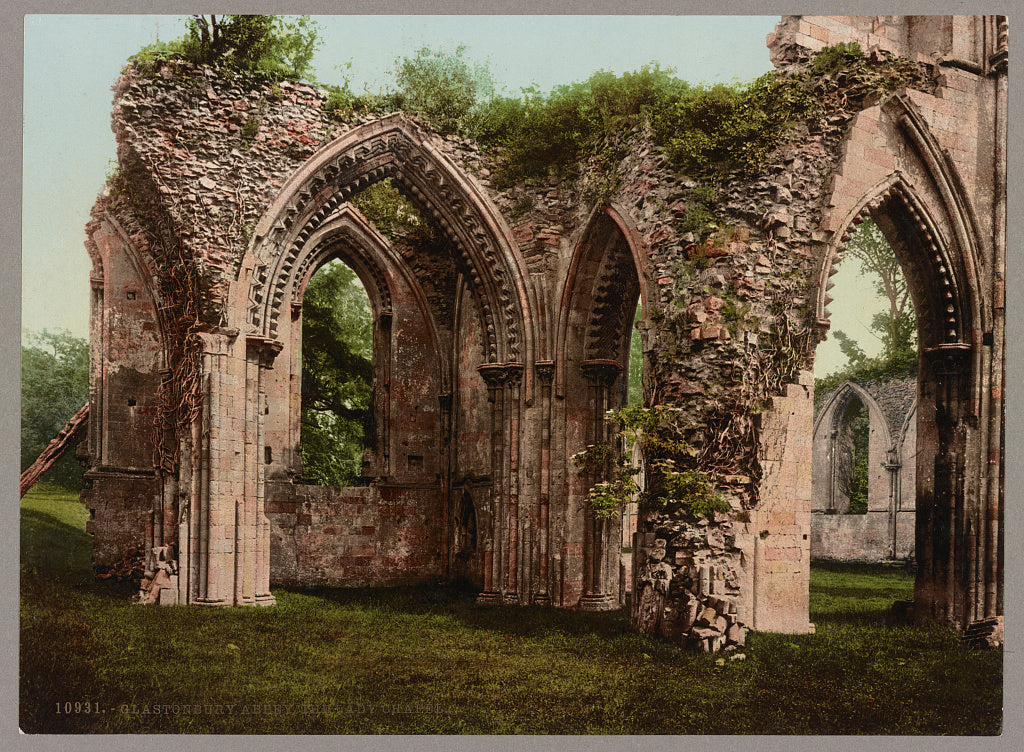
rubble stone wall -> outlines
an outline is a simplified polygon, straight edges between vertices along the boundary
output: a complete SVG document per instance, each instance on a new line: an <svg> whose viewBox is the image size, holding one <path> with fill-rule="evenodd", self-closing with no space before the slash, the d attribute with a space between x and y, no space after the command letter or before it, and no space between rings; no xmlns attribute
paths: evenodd
<svg viewBox="0 0 1024 752"><path fill-rule="evenodd" d="M343 489L271 482L266 509L271 528L271 580L282 585L307 585L388 586L420 583L443 579L445 574L442 517L436 513L442 506L438 489L382 486Z"/></svg>

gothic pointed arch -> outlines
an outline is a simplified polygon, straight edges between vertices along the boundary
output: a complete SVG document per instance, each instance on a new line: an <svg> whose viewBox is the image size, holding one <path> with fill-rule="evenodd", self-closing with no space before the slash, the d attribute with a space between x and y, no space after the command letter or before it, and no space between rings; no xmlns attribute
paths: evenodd
<svg viewBox="0 0 1024 752"><path fill-rule="evenodd" d="M819 441L825 441L830 434L836 431L843 420L847 409L852 402L859 401L869 412L871 421L879 427L886 438L887 450L893 449L893 428L882 407L871 393L856 382L848 380L836 388L822 407L815 421L813 433L817 447Z"/></svg>
<svg viewBox="0 0 1024 752"><path fill-rule="evenodd" d="M131 464L140 469L171 464L172 449L165 445L164 438L174 420L173 406L160 397L167 387L163 372L168 366L168 332L175 322L168 320L169 306L161 289L154 279L154 267L109 208L96 211L89 227L86 248L92 263L91 279L92 293L90 316L90 405L89 441L90 453L99 462L126 461L125 448L132 445L133 441L109 442L106 424L119 423L130 417L137 431L148 422L136 420L135 413L142 415L139 408L155 412L147 442L152 448L152 461L141 462L141 456L136 456ZM128 400L129 414L124 414L124 407L104 398L103 390L96 387L109 380L129 380L129 389L142 395L146 390L141 384L155 383L156 390L151 403L139 395ZM148 361L154 355L155 361L151 368L132 377L119 372L107 375L108 363L124 357L132 364Z"/></svg>
<svg viewBox="0 0 1024 752"><path fill-rule="evenodd" d="M489 363L520 362L532 352L533 333L523 263L515 251L509 228L475 181L452 163L414 122L398 113L352 129L318 152L287 182L256 228L238 275L238 295L246 295L244 327L272 339L276 337L284 293L282 289L309 239L353 194L389 176L417 207L444 230L456 249L476 293L486 338L486 353Z"/></svg>
<svg viewBox="0 0 1024 752"><path fill-rule="evenodd" d="M577 472L569 458L589 445L615 441L604 420L605 412L625 407L627 399L629 348L634 313L639 300L645 319L647 312L643 287L646 258L641 241L624 214L612 205L595 207L574 248L561 291L555 337L554 392L566 430L556 446L558 455L565 458L566 466L557 470L569 481L552 493L552 506L562 509L582 537L564 542L580 551L577 568L564 578L573 582L573 597L566 606L578 602L582 609L597 610L613 607L623 521L596 518L585 497L590 486L602 479L600 471Z"/></svg>
<svg viewBox="0 0 1024 752"><path fill-rule="evenodd" d="M563 286L556 331L556 393L564 393L567 350L575 346L582 361L616 363L625 369L632 324L630 318L637 303L641 306L643 320L647 319L647 304L644 283L647 258L640 237L624 214L615 207L607 204L595 208L573 252ZM569 337L570 328L579 328L581 337Z"/></svg>
<svg viewBox="0 0 1024 752"><path fill-rule="evenodd" d="M918 318L922 348L971 349L973 338L982 325L976 276L970 264L959 262L963 255L950 241L948 235L934 219L903 173L895 172L866 193L842 220L843 227L852 228L869 217L875 220L892 246L907 277ZM851 236L849 230L834 235L822 257L817 286L817 318L827 328L828 316L827 306L831 302L829 277L836 273L843 245Z"/></svg>

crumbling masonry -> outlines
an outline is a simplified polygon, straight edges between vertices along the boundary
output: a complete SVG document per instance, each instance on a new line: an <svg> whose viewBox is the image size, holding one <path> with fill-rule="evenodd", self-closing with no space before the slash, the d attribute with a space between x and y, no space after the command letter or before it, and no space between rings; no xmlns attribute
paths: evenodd
<svg viewBox="0 0 1024 752"><path fill-rule="evenodd" d="M1006 23L999 16L829 17L784 17L768 42L780 70L800 70L826 45L855 41L872 60L907 58L920 74L897 88L871 92L831 79L828 118L793 130L759 176L729 179L714 197L714 214L730 231L716 246L677 230L695 191L641 131L630 135L628 153L598 187L593 169L577 180L542 180L497 189L495 155L400 114L337 123L323 110L324 94L309 85L260 81L179 63L149 75L130 65L116 86L113 121L120 171L94 209L87 246L93 261L87 503L97 567L111 567L135 546L165 563L159 602L225 605L273 603L271 584L384 584L466 579L477 587L480 602L539 603L596 610L617 607L630 589L620 521L596 518L586 498L593 481L570 461L577 452L608 437L604 413L624 403L632 312L641 303L645 402L665 405L733 513L690 519L641 508L633 537L633 571L672 573L657 629L710 650L743 638L734 625L784 632L808 632L814 348L828 333L828 281L850 226L871 215L893 246L913 290L921 349L917 391L916 530L917 614L959 627L1002 614L1003 425L1006 89ZM369 293L374 320L374 429L358 489L304 485L298 451L303 290L316 268L337 257L353 268ZM353 207L350 196L388 177L440 231L445 241L420 250L392 244Z"/></svg>

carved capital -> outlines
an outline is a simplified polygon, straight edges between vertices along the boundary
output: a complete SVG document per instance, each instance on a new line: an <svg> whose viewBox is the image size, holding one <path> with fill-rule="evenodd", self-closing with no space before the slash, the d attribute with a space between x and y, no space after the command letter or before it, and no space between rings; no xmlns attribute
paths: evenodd
<svg viewBox="0 0 1024 752"><path fill-rule="evenodd" d="M555 371L555 365L554 361L537 361L535 364L535 371L542 384L549 385L552 383Z"/></svg>
<svg viewBox="0 0 1024 752"><path fill-rule="evenodd" d="M963 373L969 368L972 351L971 346L965 343L954 342L942 344L923 350L925 356L933 370L940 376L951 377Z"/></svg>
<svg viewBox="0 0 1024 752"><path fill-rule="evenodd" d="M609 387L613 385L618 378L622 371L622 367L620 363L616 361L607 359L594 359L583 362L581 368L584 377L589 384L596 386L604 386Z"/></svg>
<svg viewBox="0 0 1024 752"><path fill-rule="evenodd" d="M481 365L477 369L485 381L489 389L495 389L506 386L519 386L522 381L524 366L519 363L508 363L504 364L494 363L486 363Z"/></svg>
<svg viewBox="0 0 1024 752"><path fill-rule="evenodd" d="M505 383L511 387L517 387L521 385L523 377L524 369L523 364L517 363L506 364L505 379Z"/></svg>
<svg viewBox="0 0 1024 752"><path fill-rule="evenodd" d="M269 368L278 354L283 350L283 343L278 340L255 334L250 334L246 336L246 343L247 349L253 352L258 360L260 366Z"/></svg>
<svg viewBox="0 0 1024 752"><path fill-rule="evenodd" d="M497 363L487 363L479 365L477 369L489 389L497 389L504 383L505 373L505 365Z"/></svg>
<svg viewBox="0 0 1024 752"><path fill-rule="evenodd" d="M199 346L200 351L204 354L211 355L223 355L227 354L231 342L238 334L237 330L222 330L211 332L197 332L193 334L194 340Z"/></svg>

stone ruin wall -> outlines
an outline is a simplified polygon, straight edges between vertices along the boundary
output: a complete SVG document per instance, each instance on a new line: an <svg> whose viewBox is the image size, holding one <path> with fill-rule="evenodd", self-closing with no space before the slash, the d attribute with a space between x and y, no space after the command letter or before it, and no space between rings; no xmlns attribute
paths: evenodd
<svg viewBox="0 0 1024 752"><path fill-rule="evenodd" d="M465 172L507 224L521 260L535 351L525 356L537 372L507 387L520 447L551 446L545 471L522 458L523 498L536 493L542 477L567 493L562 510L551 507L550 531L562 544L547 551L528 523L510 518L519 531L520 597L553 594L556 605L578 605L588 577L603 577L610 601L621 602L618 533L605 526L600 573L587 575L582 553L589 545L576 507L587 491L568 459L587 443L571 395L586 384L566 370L559 350L554 323L567 302L564 281L604 206L634 257L646 316L641 326L646 403L669 405L734 512L696 523L642 511L634 548L634 571L656 537L665 539L673 577L662 632L676 640L692 637L709 606L728 620L770 631L808 632L813 401L812 350L827 328L821 301L835 243L875 187L896 171L927 183L878 99L849 98L813 130L797 130L783 143L759 176L726 181L713 202L716 219L731 230L706 269L689 262L696 240L673 229L694 197L695 182L675 173L643 132L630 134L628 155L615 167L614 190L597 200L598 186L555 178L496 189L492 157L467 140L437 136L408 119L401 121L430 150ZM103 402L106 417L90 436L89 505L97 566L111 566L130 546L176 542L173 498L192 470L174 465L190 445L182 430L204 409L182 375L221 361L218 393L233 401L252 372L218 341L233 341L233 287L269 207L324 144L373 125L374 117L336 123L323 109L325 94L306 84L272 84L182 65L145 77L129 67L116 86L113 127L118 140L120 174L94 209L89 245L94 264L92 399ZM248 478L229 457L256 451L239 438L192 468L225 468L211 492L264 498L270 549L241 540L278 582L392 584L444 577L449 541L436 510L471 492L486 524L493 479L484 467L497 445L472 438L484 434L494 388L477 366L488 358L471 294L460 287L462 319L438 310L440 294L425 304L446 327L438 340L456 354L451 389L459 395L454 473L416 471L393 487L334 490L297 485L287 424L268 419L259 474ZM989 134L956 115L969 106L991 110L991 92L975 74L914 50L929 28L882 18L785 17L769 40L777 68L805 66L815 48L850 40L916 58L922 77L901 95L928 123L975 201L981 238L999 235L986 185L996 178L975 154ZM233 404L218 431L240 436L253 405ZM948 210L926 191L924 208L942 219ZM120 311L149 335L136 337L118 324ZM477 551L466 571L478 573L486 552ZM549 401L525 402L526 384ZM134 267L110 263L120 256L135 258ZM968 451L979 451L981 440L967 437ZM416 440L438 435L429 424ZM180 481L162 482L175 469ZM990 270L981 285L995 285ZM227 543L217 555L233 556Z"/></svg>
<svg viewBox="0 0 1024 752"><path fill-rule="evenodd" d="M847 381L829 393L818 396L821 403L813 434L811 560L864 561L877 562L914 559L916 475L916 379L874 381L862 384ZM853 458L852 433L844 430L845 414L851 404L861 404L868 414L870 428L868 449L867 512L863 514L848 514L849 499L843 494L837 471L842 457L852 467Z"/></svg>

